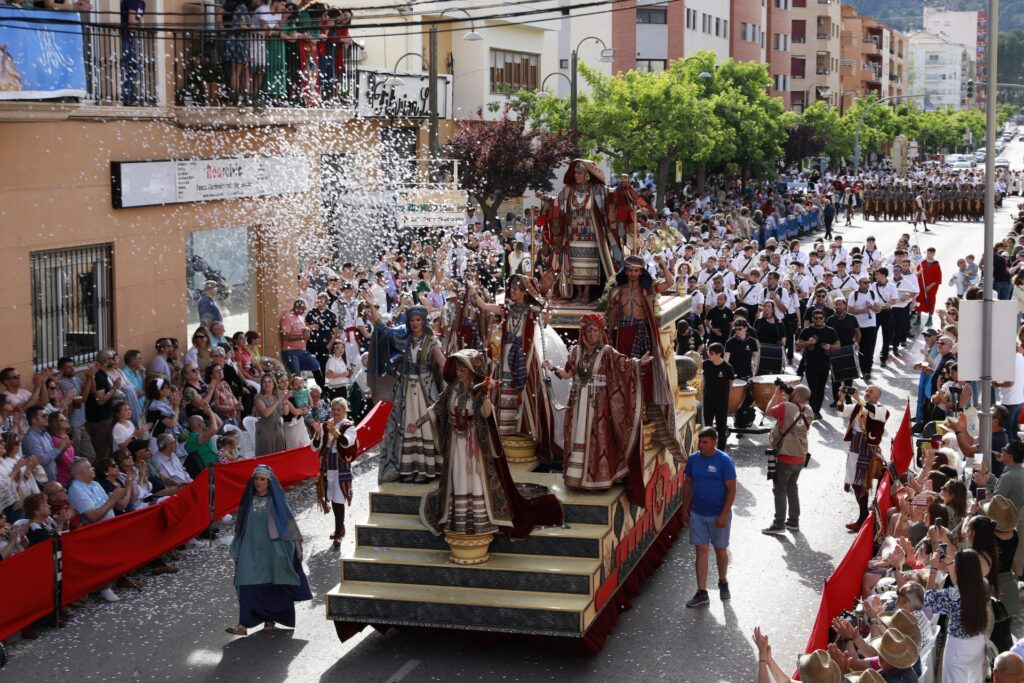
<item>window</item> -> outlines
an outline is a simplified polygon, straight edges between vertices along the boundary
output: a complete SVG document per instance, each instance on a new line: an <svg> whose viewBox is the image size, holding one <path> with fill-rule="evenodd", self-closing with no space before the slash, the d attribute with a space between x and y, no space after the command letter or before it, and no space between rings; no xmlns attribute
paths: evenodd
<svg viewBox="0 0 1024 683"><path fill-rule="evenodd" d="M498 86L506 86L517 89L537 90L539 83L539 56L534 54L492 49L490 53L490 93L499 93Z"/></svg>
<svg viewBox="0 0 1024 683"><path fill-rule="evenodd" d="M783 10L790 10L790 0L774 0L774 4L775 8Z"/></svg>
<svg viewBox="0 0 1024 683"><path fill-rule="evenodd" d="M667 60L647 59L638 59L636 63L636 70L640 72L663 72L667 67Z"/></svg>
<svg viewBox="0 0 1024 683"><path fill-rule="evenodd" d="M93 362L99 350L111 346L113 341L112 288L112 245L105 244L75 248L37 252L30 255L33 350L36 368L53 367L61 356L71 357L77 366Z"/></svg>
<svg viewBox="0 0 1024 683"><path fill-rule="evenodd" d="M570 60L566 59L560 59L559 62L559 68L563 70L565 69L569 69L570 67Z"/></svg>
<svg viewBox="0 0 1024 683"><path fill-rule="evenodd" d="M805 78L806 70L806 59L794 57L791 60L791 74L792 78Z"/></svg>
<svg viewBox="0 0 1024 683"><path fill-rule="evenodd" d="M721 33L721 19L716 17L715 22L714 35L720 37Z"/></svg>
<svg viewBox="0 0 1024 683"><path fill-rule="evenodd" d="M792 41L795 43L805 43L806 39L806 20L792 20Z"/></svg>
<svg viewBox="0 0 1024 683"><path fill-rule="evenodd" d="M750 25L745 22L741 22L741 29L740 34L741 40L748 41L748 32Z"/></svg>
<svg viewBox="0 0 1024 683"><path fill-rule="evenodd" d="M697 11L686 7L686 28L693 30L697 29Z"/></svg>
<svg viewBox="0 0 1024 683"><path fill-rule="evenodd" d="M729 22L727 19L723 19L723 29L722 36L728 38L729 36Z"/></svg>
<svg viewBox="0 0 1024 683"><path fill-rule="evenodd" d="M667 10L662 8L637 8L636 13L636 24L667 24Z"/></svg>
<svg viewBox="0 0 1024 683"><path fill-rule="evenodd" d="M250 247L249 228L244 226L195 231L189 234L186 243L186 297L188 302L187 321L188 338L201 324L197 304L207 278L218 282L215 298L229 330L242 330L255 329L258 309L254 274L254 261ZM297 241L300 253L316 254L317 240L308 240L303 236ZM331 207L324 196L321 207L323 217ZM338 229L337 238L351 232ZM324 185L326 191L336 190L337 186ZM320 173L325 177L326 164ZM351 187L359 187L356 181ZM347 175L354 175L350 170Z"/></svg>
<svg viewBox="0 0 1024 683"><path fill-rule="evenodd" d="M702 13L702 29L703 33L707 34L711 34L711 21L712 17L706 13Z"/></svg>

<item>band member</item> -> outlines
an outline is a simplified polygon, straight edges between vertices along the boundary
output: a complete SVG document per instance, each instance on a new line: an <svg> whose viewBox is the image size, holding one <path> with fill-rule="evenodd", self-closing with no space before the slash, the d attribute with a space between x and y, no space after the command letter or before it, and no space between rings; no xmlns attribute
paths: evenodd
<svg viewBox="0 0 1024 683"><path fill-rule="evenodd" d="M916 278L904 276L903 267L894 264L892 268L893 274L891 282L896 289L897 299L892 305L894 328L893 354L899 357L903 346L910 340L910 316L911 306L920 291Z"/></svg>
<svg viewBox="0 0 1024 683"><path fill-rule="evenodd" d="M854 388L845 388L842 414L849 420L844 440L850 444L843 490L854 493L859 509L858 520L845 526L851 531L857 531L868 516L868 504L872 481L881 477L885 467L880 448L886 421L889 415L888 409L877 404L881 396L881 389L873 384L866 389L863 402Z"/></svg>
<svg viewBox="0 0 1024 683"><path fill-rule="evenodd" d="M654 304L654 295L675 285L671 273L663 259L656 257L662 279L655 283L640 257L631 256L626 259L625 267L616 274L616 286L609 295L608 327L613 346L620 352L633 358L641 358L649 352L654 357L652 362L643 369L644 403L647 408L645 417L655 424L654 439L681 461L684 457L675 424L675 401L671 394Z"/></svg>
<svg viewBox="0 0 1024 683"><path fill-rule="evenodd" d="M726 341L724 360L732 366L736 378L748 380L752 378L757 367L760 347L757 339L748 335L749 327L747 321L741 318L734 322L732 327L733 335ZM745 428L752 424L754 417L753 398L748 390L741 407L735 412L734 423L737 429Z"/></svg>
<svg viewBox="0 0 1024 683"><path fill-rule="evenodd" d="M888 279L888 269L883 266L877 268L874 273L875 282L871 285L871 289L880 305L880 309L876 316L877 327L882 331L882 346L879 359L882 367L886 367L889 356L890 350L896 347L895 338L895 322L892 307L899 299L899 294L895 286Z"/></svg>
<svg viewBox="0 0 1024 683"><path fill-rule="evenodd" d="M835 330L825 325L825 313L816 309L811 315L811 325L802 330L796 344L797 348L803 355L804 370L810 392L809 403L816 419L820 419L825 389L829 374L829 356L832 350L839 347L838 335Z"/></svg>
<svg viewBox="0 0 1024 683"><path fill-rule="evenodd" d="M760 283L761 273L756 267L749 272L749 274L746 282L740 282L736 290L736 300L737 304L744 307L748 312L748 320L752 320L755 318L760 306L764 299L764 286Z"/></svg>
<svg viewBox="0 0 1024 683"><path fill-rule="evenodd" d="M858 289L851 293L847 301L848 311L856 317L860 330L860 346L859 350L860 366L864 379L870 382L870 375L873 364L873 356L877 335L877 313L882 309L875 293L870 290L868 275L861 275L858 284Z"/></svg>
<svg viewBox="0 0 1024 683"><path fill-rule="evenodd" d="M714 426L717 432L718 448L723 451L726 446L729 397L735 375L732 368L724 359L724 346L718 342L708 345L708 359L702 362L702 394L701 403L703 410L702 420L705 426Z"/></svg>
<svg viewBox="0 0 1024 683"><path fill-rule="evenodd" d="M825 325L835 330L838 338L838 347L856 347L860 340L860 330L857 319L847 313L847 300L842 298L836 298L834 302L835 313L826 318ZM829 406L834 408L838 406L839 386L852 386L852 379L842 380L837 383L833 375L832 388L832 402Z"/></svg>
<svg viewBox="0 0 1024 683"><path fill-rule="evenodd" d="M628 358L607 344L604 318L598 314L584 314L580 323L580 342L571 352L564 368L554 368L549 360L544 365L562 379L572 378L572 389L567 403L564 432L565 458L563 477L567 488L590 490L606 490L629 475L627 489L633 502L643 507L645 498L643 471L641 366L649 364L653 360L649 354L639 359Z"/></svg>

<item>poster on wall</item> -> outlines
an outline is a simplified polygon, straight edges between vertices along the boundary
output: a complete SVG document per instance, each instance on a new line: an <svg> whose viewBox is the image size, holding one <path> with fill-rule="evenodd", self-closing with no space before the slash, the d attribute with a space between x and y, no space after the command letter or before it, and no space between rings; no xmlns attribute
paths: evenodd
<svg viewBox="0 0 1024 683"><path fill-rule="evenodd" d="M262 196L304 192L310 188L308 161L302 157L250 157L128 162L111 162L112 201L114 208L126 208L248 198Z"/></svg>
<svg viewBox="0 0 1024 683"><path fill-rule="evenodd" d="M0 5L0 100L41 99L64 97L84 98L86 94L86 80L84 63L82 31L78 12L27 10Z"/></svg>

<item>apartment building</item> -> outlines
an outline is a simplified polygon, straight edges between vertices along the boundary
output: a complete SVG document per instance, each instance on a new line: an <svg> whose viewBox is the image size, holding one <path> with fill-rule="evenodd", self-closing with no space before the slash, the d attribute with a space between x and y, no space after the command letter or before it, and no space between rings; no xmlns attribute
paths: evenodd
<svg viewBox="0 0 1024 683"><path fill-rule="evenodd" d="M734 0L731 4L730 27L730 39L729 52L732 59L742 62L754 61L760 63L767 63L766 32L768 24L769 4L763 0Z"/></svg>
<svg viewBox="0 0 1024 683"><path fill-rule="evenodd" d="M859 15L853 5L842 5L841 53L840 68L840 111L844 110L852 104L855 98L873 95L879 98L892 97L906 94L906 62L907 40L905 35L878 21L872 17Z"/></svg>
<svg viewBox="0 0 1024 683"><path fill-rule="evenodd" d="M907 54L908 92L928 94L929 106L933 108L974 106L967 102L967 81L976 78L974 55L972 50L945 37L924 31L915 31L907 35Z"/></svg>
<svg viewBox="0 0 1024 683"><path fill-rule="evenodd" d="M792 108L791 91L795 86L793 67L792 50L794 39L793 8L800 2L806 2L806 0L763 0L767 6L768 25L765 36L768 68L773 81L769 94L782 99L786 109Z"/></svg>
<svg viewBox="0 0 1024 683"><path fill-rule="evenodd" d="M791 67L793 83L790 95L791 108L795 111L800 111L818 101L824 101L833 106L838 106L840 89L840 66L842 17L840 0L792 0L792 42Z"/></svg>
<svg viewBox="0 0 1024 683"><path fill-rule="evenodd" d="M941 7L924 6L923 11L923 25L924 31L940 36L965 47L971 52L971 61L975 64L974 80L979 84L987 83L987 54L989 47L989 35L987 15L986 11L951 11ZM984 106L986 91L984 87L976 87L974 101L965 103L965 106Z"/></svg>

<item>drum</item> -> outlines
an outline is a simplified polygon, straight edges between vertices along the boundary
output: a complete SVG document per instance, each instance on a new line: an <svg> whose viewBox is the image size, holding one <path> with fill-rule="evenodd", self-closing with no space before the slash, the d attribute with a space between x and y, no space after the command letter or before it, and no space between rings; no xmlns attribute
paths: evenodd
<svg viewBox="0 0 1024 683"><path fill-rule="evenodd" d="M843 346L838 349L832 351L830 355L830 363L833 380L833 382L853 380L861 376L859 365L859 355L853 345L848 346Z"/></svg>
<svg viewBox="0 0 1024 683"><path fill-rule="evenodd" d="M740 407L743 403L747 392L747 381L738 379L734 379L730 391L728 403L728 415L733 415Z"/></svg>
<svg viewBox="0 0 1024 683"><path fill-rule="evenodd" d="M784 349L781 345L765 344L761 344L759 353L758 366L756 370L757 375L775 374L783 372L785 357Z"/></svg>
<svg viewBox="0 0 1024 683"><path fill-rule="evenodd" d="M792 387L798 385L801 378L797 375L789 374L772 374L768 375L760 375L752 378L752 386L751 388L754 402L761 411L764 412L773 395L775 394L776 388L774 384L776 379L781 379L787 384Z"/></svg>

